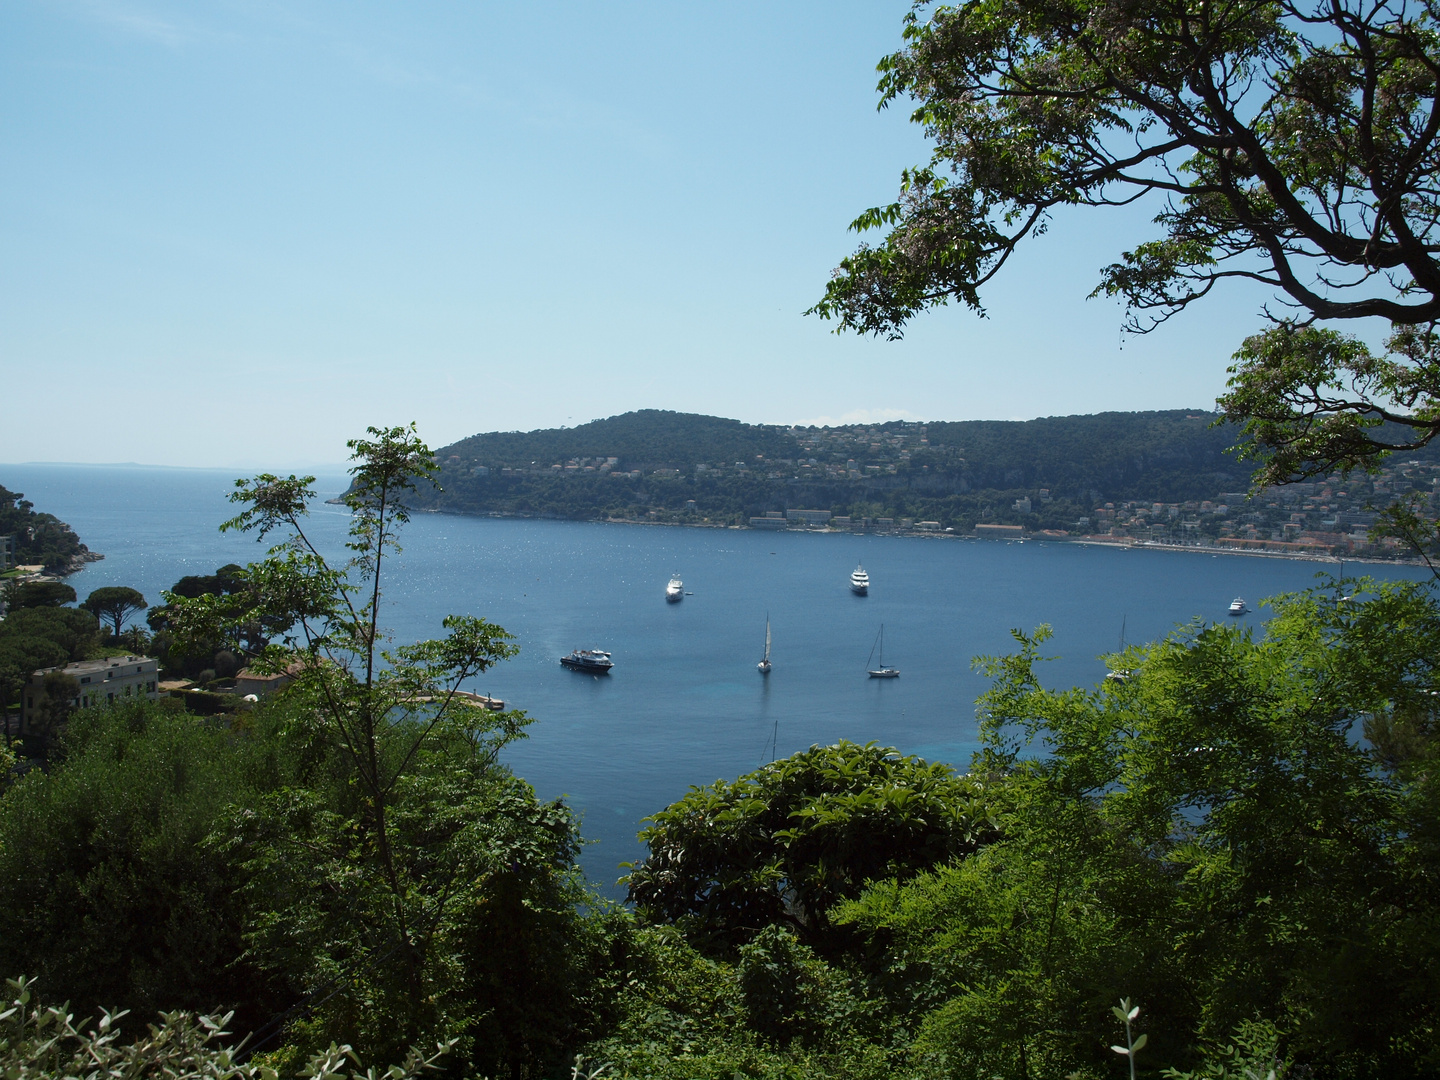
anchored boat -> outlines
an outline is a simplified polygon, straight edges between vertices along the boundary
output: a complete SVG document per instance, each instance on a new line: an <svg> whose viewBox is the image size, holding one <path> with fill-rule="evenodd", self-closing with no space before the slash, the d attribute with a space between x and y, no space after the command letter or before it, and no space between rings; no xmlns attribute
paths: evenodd
<svg viewBox="0 0 1440 1080"><path fill-rule="evenodd" d="M900 673L898 668L888 667L884 664L883 653L883 623L881 625L876 644L872 646L870 657L867 661L867 672L869 677L875 679L891 679L899 677ZM869 660L875 657L877 647L879 652L879 667L873 669L869 669Z"/></svg>
<svg viewBox="0 0 1440 1080"><path fill-rule="evenodd" d="M560 664L572 670L583 671L593 674L608 674L613 665L610 652L592 649L577 649L567 656L561 656Z"/></svg>
<svg viewBox="0 0 1440 1080"><path fill-rule="evenodd" d="M849 588L856 594L862 596L868 595L868 590L870 582L868 573L864 571L862 566L858 565L851 575Z"/></svg>

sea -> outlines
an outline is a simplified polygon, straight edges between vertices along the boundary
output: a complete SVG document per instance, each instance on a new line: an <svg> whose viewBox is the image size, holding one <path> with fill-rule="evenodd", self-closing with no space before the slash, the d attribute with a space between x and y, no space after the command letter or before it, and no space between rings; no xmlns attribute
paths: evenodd
<svg viewBox="0 0 1440 1080"><path fill-rule="evenodd" d="M988 686L974 660L1014 650L1012 631L1051 626L1041 678L1049 687L1091 686L1105 676L1101 655L1203 622L1237 622L1258 631L1269 614L1261 599L1314 586L1343 569L1336 563L1068 543L739 530L476 517L420 513L402 530L402 551L386 571L382 622L397 644L439 636L447 613L483 616L513 634L520 653L466 687L527 711L536 721L503 758L546 799L563 796L582 816L584 871L602 894L623 899L622 865L644 856L636 835L644 819L700 785L731 778L812 745L844 739L881 744L964 769L977 747L976 699ZM0 483L69 523L90 548L106 556L67 579L81 597L102 586L134 586L154 605L179 577L261 558L267 545L217 527L237 510L226 499L237 473L218 470L31 464L0 466ZM342 558L348 514L322 501L313 508L309 529L318 546ZM615 669L603 678L562 668L558 658L579 647L611 651ZM1343 572L1387 579L1423 579L1423 567L1347 564ZM896 680L870 680L882 626L884 662L902 671ZM321 500L343 491L347 478L338 471L316 478ZM847 582L857 564L871 575L869 596L852 595ZM758 674L767 617L771 624L773 672ZM663 593L672 573L684 580L684 601L668 604ZM1236 621L1225 614L1234 597L1244 597L1251 611Z"/></svg>

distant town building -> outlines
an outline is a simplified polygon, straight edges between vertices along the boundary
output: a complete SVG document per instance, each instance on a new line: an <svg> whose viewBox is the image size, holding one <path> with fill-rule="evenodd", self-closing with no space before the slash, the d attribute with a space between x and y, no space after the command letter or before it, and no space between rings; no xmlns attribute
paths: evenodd
<svg viewBox="0 0 1440 1080"><path fill-rule="evenodd" d="M833 515L831 511L826 510L786 509L785 516L789 521L802 523L808 525L827 525Z"/></svg>
<svg viewBox="0 0 1440 1080"><path fill-rule="evenodd" d="M14 537L9 535L0 535L0 570L8 570L14 565L15 555L15 546Z"/></svg>
<svg viewBox="0 0 1440 1080"><path fill-rule="evenodd" d="M748 522L752 528L772 529L783 529L789 526L788 520L778 511L771 511L760 517L751 517Z"/></svg>
<svg viewBox="0 0 1440 1080"><path fill-rule="evenodd" d="M975 529L975 535L983 537L1014 537L1023 536L1024 532L1023 526L1017 525L993 524L976 524Z"/></svg>

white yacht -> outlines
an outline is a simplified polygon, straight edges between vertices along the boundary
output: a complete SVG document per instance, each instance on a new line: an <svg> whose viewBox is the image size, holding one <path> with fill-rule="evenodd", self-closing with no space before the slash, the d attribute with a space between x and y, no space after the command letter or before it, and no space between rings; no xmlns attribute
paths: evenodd
<svg viewBox="0 0 1440 1080"><path fill-rule="evenodd" d="M858 595L863 596L867 595L870 582L869 576L862 566L858 565L850 577L850 590Z"/></svg>
<svg viewBox="0 0 1440 1080"><path fill-rule="evenodd" d="M1247 608L1244 599L1240 597L1236 597L1230 604L1228 611L1228 616L1240 616L1246 614Z"/></svg>
<svg viewBox="0 0 1440 1080"><path fill-rule="evenodd" d="M762 659L758 662L757 667L759 671L762 675L768 675L773 667L770 659L771 647L771 633L770 622L767 613L764 653Z"/></svg>
<svg viewBox="0 0 1440 1080"><path fill-rule="evenodd" d="M684 589L683 582L678 574L672 576L666 588L665 596L668 603L675 603L681 601L684 595Z"/></svg>

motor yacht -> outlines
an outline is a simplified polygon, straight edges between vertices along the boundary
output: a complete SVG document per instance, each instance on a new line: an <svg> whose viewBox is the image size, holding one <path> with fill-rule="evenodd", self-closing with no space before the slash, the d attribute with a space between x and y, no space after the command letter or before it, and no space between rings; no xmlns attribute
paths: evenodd
<svg viewBox="0 0 1440 1080"><path fill-rule="evenodd" d="M1229 616L1240 616L1246 614L1247 608L1244 599L1240 597L1236 597L1229 606L1228 613Z"/></svg>
<svg viewBox="0 0 1440 1080"><path fill-rule="evenodd" d="M684 589L683 582L678 575L673 575L667 586L665 596L668 603L675 603L681 601L684 595Z"/></svg>
<svg viewBox="0 0 1440 1080"><path fill-rule="evenodd" d="M856 569L851 573L849 586L852 592L861 596L867 595L870 582L869 574L858 564Z"/></svg>
<svg viewBox="0 0 1440 1080"><path fill-rule="evenodd" d="M605 651L593 649L577 649L567 656L561 656L560 661L561 665L574 670L587 672L593 674L608 674L613 666L610 653Z"/></svg>

